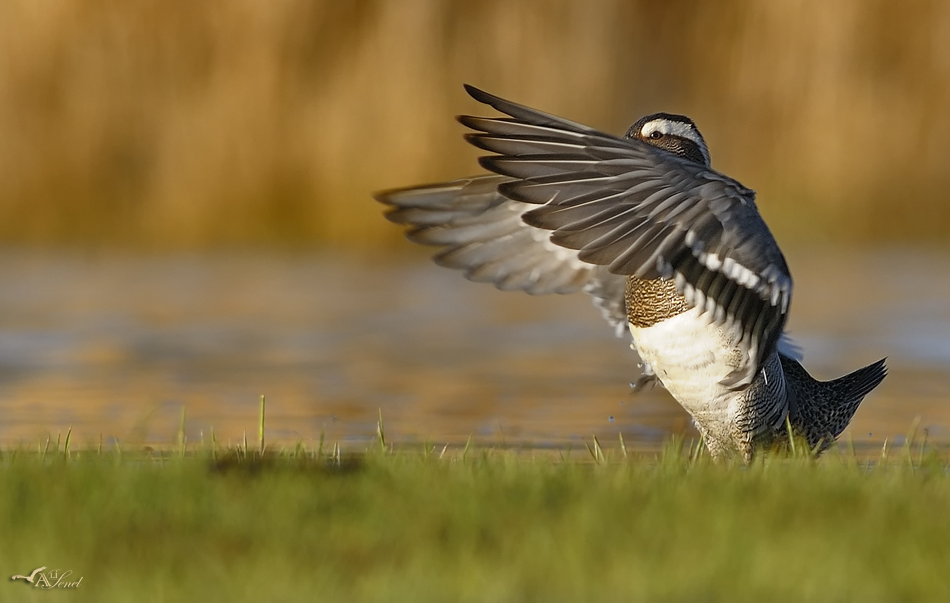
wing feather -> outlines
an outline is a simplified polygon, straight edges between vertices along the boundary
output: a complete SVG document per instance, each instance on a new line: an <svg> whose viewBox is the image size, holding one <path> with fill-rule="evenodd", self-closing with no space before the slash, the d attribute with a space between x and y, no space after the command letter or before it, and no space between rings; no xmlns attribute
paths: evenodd
<svg viewBox="0 0 950 603"><path fill-rule="evenodd" d="M509 179L499 183L498 192L515 202L527 205L522 218L530 226L550 231L550 243L576 252L578 261L604 266L613 274L672 279L689 303L700 308L712 323L733 331L745 355L735 372L724 379L724 383L738 388L750 383L778 342L786 321L793 283L785 259L754 204L754 191L700 163L684 159L635 139L616 137L500 98L469 86L465 87L474 98L507 115L501 118L459 117L461 122L475 131L466 137L473 145L496 154L479 159L482 166Z"/></svg>
<svg viewBox="0 0 950 603"><path fill-rule="evenodd" d="M498 192L499 186L510 181L508 177L489 175L463 179L446 183L380 192L375 198L392 208L385 214L391 221L410 226L407 235L414 242L443 248L433 257L438 264L463 271L469 280L492 283L501 290L520 290L533 294L586 292L594 298L594 302L619 335L626 333L626 315L624 297L624 277L610 272L604 267L581 261L577 251L556 245L549 240L550 232L530 225L523 220L523 214L536 206L510 200Z"/></svg>

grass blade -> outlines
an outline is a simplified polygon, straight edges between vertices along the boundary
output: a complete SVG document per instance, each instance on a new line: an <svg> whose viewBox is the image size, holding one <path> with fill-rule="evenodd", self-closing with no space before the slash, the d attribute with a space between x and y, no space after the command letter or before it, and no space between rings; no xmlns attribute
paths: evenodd
<svg viewBox="0 0 950 603"><path fill-rule="evenodd" d="M265 426L265 395L260 395L260 407L259 430L259 453L262 458L265 450L265 438L264 434Z"/></svg>
<svg viewBox="0 0 950 603"><path fill-rule="evenodd" d="M379 408L378 411L377 434L377 438L380 450L385 455L387 451L383 419L382 417L381 408Z"/></svg>
<svg viewBox="0 0 950 603"><path fill-rule="evenodd" d="M185 405L182 405L180 413L180 419L177 440L177 445L179 457L183 458L185 453L186 437L185 433L186 415L186 409Z"/></svg>
<svg viewBox="0 0 950 603"><path fill-rule="evenodd" d="M69 447L71 435L71 425L67 431L67 432L64 444L64 450L63 455L65 460L69 461Z"/></svg>
<svg viewBox="0 0 950 603"><path fill-rule="evenodd" d="M469 451L472 443L473 436L470 433L467 440L464 448L462 452L461 457L462 461L464 462Z"/></svg>

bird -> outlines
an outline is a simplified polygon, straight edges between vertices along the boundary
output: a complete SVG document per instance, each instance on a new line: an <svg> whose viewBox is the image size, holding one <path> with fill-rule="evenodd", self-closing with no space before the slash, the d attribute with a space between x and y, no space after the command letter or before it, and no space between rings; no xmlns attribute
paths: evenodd
<svg viewBox="0 0 950 603"><path fill-rule="evenodd" d="M32 584L34 582L36 574L47 568L43 566L35 569L29 576L19 575L15 575L11 577L11 580L23 579L27 582Z"/></svg>
<svg viewBox="0 0 950 603"><path fill-rule="evenodd" d="M643 372L633 391L658 383L690 414L712 458L751 461L757 452L788 442L790 433L805 440L816 456L829 447L848 425L861 402L886 376L885 358L832 381L817 381L801 366L802 352L785 333L794 284L785 257L757 208L754 191L712 168L708 145L691 118L673 113L654 113L637 120L623 136L615 136L499 97L465 84L469 96L503 114L499 117L458 116L458 121L471 130L464 139L489 154L478 159L488 173L447 182L387 190L375 194L388 220L406 226L410 241L441 248L433 257L437 264L462 271L467 279L534 294L586 292L620 336L630 335Z"/></svg>

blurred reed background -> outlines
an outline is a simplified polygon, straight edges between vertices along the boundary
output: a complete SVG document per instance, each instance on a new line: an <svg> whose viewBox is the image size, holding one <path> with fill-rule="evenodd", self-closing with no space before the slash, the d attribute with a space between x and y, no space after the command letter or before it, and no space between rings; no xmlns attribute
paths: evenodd
<svg viewBox="0 0 950 603"><path fill-rule="evenodd" d="M696 120L711 145L714 165L759 191L760 207L781 238L832 240L940 240L950 233L950 207L943 193L950 183L950 4L938 1L903 4L880 0L699 3L688 1L444 1L86 0L71 2L7 0L0 4L0 244L129 246L165 249L244 245L396 246L402 234L382 219L370 191L478 172L453 114L487 111L465 96L461 82L618 134L643 113L662 110L688 114Z"/></svg>

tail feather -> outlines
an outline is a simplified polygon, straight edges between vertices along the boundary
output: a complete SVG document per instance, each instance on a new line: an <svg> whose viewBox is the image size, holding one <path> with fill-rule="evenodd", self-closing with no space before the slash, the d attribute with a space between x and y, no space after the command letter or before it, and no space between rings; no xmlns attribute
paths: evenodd
<svg viewBox="0 0 950 603"><path fill-rule="evenodd" d="M790 421L794 430L805 437L811 447L823 450L830 446L847 426L866 395L881 383L887 373L885 358L840 378L829 381L819 381L810 376L797 360L780 355L790 395Z"/></svg>

